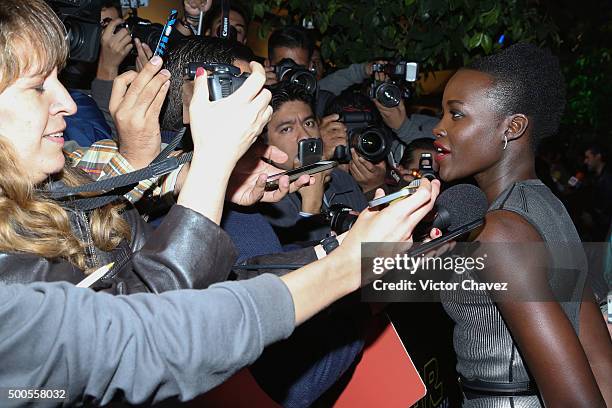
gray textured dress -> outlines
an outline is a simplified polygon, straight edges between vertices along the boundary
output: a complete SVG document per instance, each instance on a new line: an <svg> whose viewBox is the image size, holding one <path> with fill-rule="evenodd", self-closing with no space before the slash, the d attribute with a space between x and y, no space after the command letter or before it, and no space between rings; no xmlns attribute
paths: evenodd
<svg viewBox="0 0 612 408"><path fill-rule="evenodd" d="M466 379L502 384L529 383L530 377L525 364L498 310L486 291L454 291L442 293L442 302L447 312L455 322L454 335L454 346L457 356L457 372ZM580 239L570 218L562 204L542 182L536 179L517 182L504 191L490 206L489 211L501 209L517 213L530 223L539 233L546 245L559 247L565 245L573 249L558 256L558 249L549 268L549 283L555 296L559 298L560 288L564 287L563 302L560 303L577 333L581 297L584 286L587 267L586 259L580 245ZM538 396L523 396L519 397L488 397L465 400L463 406L471 408L518 408L543 407ZM567 293L566 275L550 272L550 270L573 270L574 274L570 286L570 292ZM454 274L453 279L457 281L471 277L469 273L461 275Z"/></svg>

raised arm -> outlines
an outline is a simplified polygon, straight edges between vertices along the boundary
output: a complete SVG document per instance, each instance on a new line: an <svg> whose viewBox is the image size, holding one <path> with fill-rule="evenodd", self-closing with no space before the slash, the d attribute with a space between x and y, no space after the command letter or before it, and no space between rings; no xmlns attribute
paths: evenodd
<svg viewBox="0 0 612 408"><path fill-rule="evenodd" d="M0 388L46 388L67 390L65 405L86 402L109 403L120 391L129 403L155 402L177 396L182 400L188 400L214 387L257 358L265 346L288 336L294 327L360 286L360 247L362 241L408 241L415 224L431 210L439 189L439 183L424 182L417 193L380 211L365 210L339 247L327 257L279 278L272 275L264 275L245 281L220 283L202 291L175 291L159 295L143 294L115 297L63 284L34 283L27 287L22 285L0 286ZM1 400L3 406L17 401Z"/></svg>
<svg viewBox="0 0 612 408"><path fill-rule="evenodd" d="M27 286L18 285L0 286L0 358L3 364L0 373L0 387L19 389L44 388L66 390L66 399L60 402L69 405L95 400L103 406L120 393L132 404L156 402L172 397L188 400L215 387L241 368L255 361L266 345L289 336L295 326L291 294L279 279L269 274L247 281L222 283L203 291L175 291L159 295L145 294L115 297L62 283L34 283ZM4 391L0 397L0 405L24 404L23 400L8 400Z"/></svg>

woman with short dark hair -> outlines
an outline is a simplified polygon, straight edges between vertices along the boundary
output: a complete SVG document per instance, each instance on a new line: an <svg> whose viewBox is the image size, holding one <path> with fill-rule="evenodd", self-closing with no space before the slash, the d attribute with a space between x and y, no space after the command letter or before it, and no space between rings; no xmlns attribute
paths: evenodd
<svg viewBox="0 0 612 408"><path fill-rule="evenodd" d="M542 406L601 407L612 403L612 349L608 334L585 278L586 262L578 234L563 205L535 175L534 148L541 139L553 135L558 128L565 102L564 83L557 59L536 46L520 43L458 71L447 84L443 98L443 117L434 129L440 176L445 182L473 176L486 195L490 205L485 225L476 239L482 244L504 243L503 248L489 255L487 272L477 274L480 279L507 282L509 292L498 297L487 291L459 291L443 293L444 306L456 323L454 339L466 407L538 407ZM545 268L532 264L532 253L544 244L558 250L563 245L573 249L566 257L553 257ZM553 273L564 268L577 271L571 295L562 295L556 290L571 276ZM468 278L455 275L456 280Z"/></svg>

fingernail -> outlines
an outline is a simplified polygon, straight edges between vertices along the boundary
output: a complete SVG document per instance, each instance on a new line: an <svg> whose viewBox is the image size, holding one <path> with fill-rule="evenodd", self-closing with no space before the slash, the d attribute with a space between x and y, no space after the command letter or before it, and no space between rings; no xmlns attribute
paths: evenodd
<svg viewBox="0 0 612 408"><path fill-rule="evenodd" d="M154 56L150 61L153 65L160 65L162 62L162 58L158 56Z"/></svg>
<svg viewBox="0 0 612 408"><path fill-rule="evenodd" d="M200 76L204 75L204 73L205 71L203 67L198 67L196 71L196 77L200 77Z"/></svg>
<svg viewBox="0 0 612 408"><path fill-rule="evenodd" d="M437 228L435 228L434 231L434 236L437 237L441 236L442 234L441 230Z"/></svg>
<svg viewBox="0 0 612 408"><path fill-rule="evenodd" d="M164 69L160 71L160 75L161 74L165 76L170 77L171 75L170 71L166 69Z"/></svg>
<svg viewBox="0 0 612 408"><path fill-rule="evenodd" d="M134 38L134 42L137 44L141 43L139 42L141 41L137 38Z"/></svg>

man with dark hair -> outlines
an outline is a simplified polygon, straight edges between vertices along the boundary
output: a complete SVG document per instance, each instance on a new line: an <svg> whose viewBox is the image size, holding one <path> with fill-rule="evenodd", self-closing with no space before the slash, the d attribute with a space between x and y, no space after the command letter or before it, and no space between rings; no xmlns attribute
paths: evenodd
<svg viewBox="0 0 612 408"><path fill-rule="evenodd" d="M274 31L268 41L268 59L265 63L267 85L274 85L277 81L274 66L284 59L289 58L298 64L308 68L313 68L314 64L312 58L315 46L307 31L303 27L287 26ZM335 97L339 96L352 85L360 84L372 76L372 67L375 62L385 62L383 61L373 61L353 64L346 68L337 71L319 80L317 98L314 102L313 110L317 117L323 117L321 129L322 134L328 133L340 127L334 122L338 117L323 116L331 114L326 108ZM373 102L383 121L403 143L408 143L412 140L409 136L424 123L422 115L412 115L408 117L403 100L397 107L387 108L375 100ZM367 163L362 162L362 169L364 174L369 174L376 170ZM374 183L364 181L367 189L371 189ZM400 159L401 155L394 157L395 163ZM380 169L378 169L378 176L380 176ZM426 118L425 122L430 123Z"/></svg>
<svg viewBox="0 0 612 408"><path fill-rule="evenodd" d="M102 2L101 13L101 21L103 21L107 18L113 19L120 18L124 15L122 9L120 2L117 0L105 0Z"/></svg>
<svg viewBox="0 0 612 408"><path fill-rule="evenodd" d="M323 140L326 159L333 159L335 150L340 145L347 146L347 130L344 124L336 121L343 113L357 111L370 113L373 120L367 124L386 130L379 111L374 103L368 97L361 93L347 90L329 101L325 110L326 117L333 122L321 128L321 136ZM363 192L372 196L376 188L384 184L387 171L387 157L377 163L370 162L359 155L353 148L350 162L340 168L349 172L359 185Z"/></svg>
<svg viewBox="0 0 612 408"><path fill-rule="evenodd" d="M592 239L599 242L605 241L608 232L612 221L612 171L608 164L607 150L602 146L598 144L592 144L584 151L584 163L593 177L590 187L591 193L590 205L585 210L588 215L588 224L590 224L593 236Z"/></svg>
<svg viewBox="0 0 612 408"><path fill-rule="evenodd" d="M177 131L181 129L184 123L189 123L186 115L188 111L186 103L191 100L192 83L183 81L183 70L186 64L193 62L215 63L235 65L243 71L251 72L247 61L237 60L235 62L233 51L237 44L218 38L209 37L205 39L194 35L183 40L174 48L170 50L165 60L165 66L171 74L170 87L161 118L161 126L163 130L172 131Z"/></svg>
<svg viewBox="0 0 612 408"><path fill-rule="evenodd" d="M334 204L342 204L360 212L366 207L367 202L357 183L347 172L336 169L330 172L331 178L328 183L317 183L296 193L290 194L274 205L261 205L261 209L275 229L284 244L302 242L319 241L330 233L330 225L319 216L314 216L328 209ZM312 109L312 98L301 86L283 81L271 87L272 97L273 115L266 128L266 136L268 144L278 147L288 155L288 161L277 166L290 170L296 165L295 160L299 141L308 138L321 138L319 126Z"/></svg>
<svg viewBox="0 0 612 408"><path fill-rule="evenodd" d="M288 26L275 30L268 39L268 59L273 66L285 58L290 58L299 65L310 67L310 62L314 48L312 40L304 28L296 26Z"/></svg>

